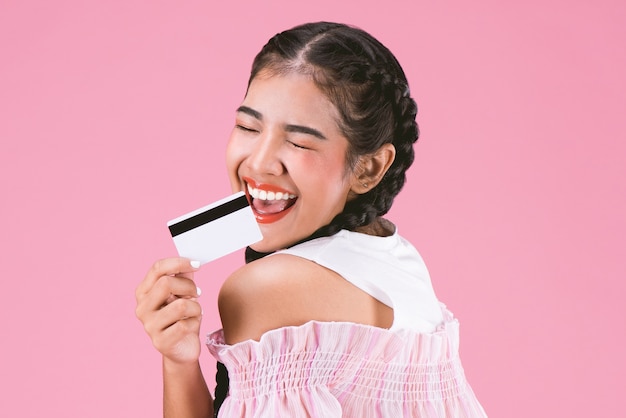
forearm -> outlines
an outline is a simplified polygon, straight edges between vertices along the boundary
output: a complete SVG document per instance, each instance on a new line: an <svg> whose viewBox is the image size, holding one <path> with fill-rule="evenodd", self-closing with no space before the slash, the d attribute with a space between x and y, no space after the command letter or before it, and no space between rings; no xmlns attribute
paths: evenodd
<svg viewBox="0 0 626 418"><path fill-rule="evenodd" d="M208 389L200 368L199 363L182 364L172 362L164 358L163 363L163 414L164 418L209 418L213 416L213 399Z"/></svg>

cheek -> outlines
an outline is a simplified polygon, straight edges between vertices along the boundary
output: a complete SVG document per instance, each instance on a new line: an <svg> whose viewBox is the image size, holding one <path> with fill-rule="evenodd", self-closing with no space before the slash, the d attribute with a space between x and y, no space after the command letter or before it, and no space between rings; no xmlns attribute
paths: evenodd
<svg viewBox="0 0 626 418"><path fill-rule="evenodd" d="M346 169L346 163L342 153L338 152L320 162L319 169L322 175L332 180L330 187L334 189L343 189L350 176L349 170Z"/></svg>
<svg viewBox="0 0 626 418"><path fill-rule="evenodd" d="M308 185L309 190L314 190L312 197L316 199L316 206L325 206L329 210L335 210L337 206L343 208L349 191L349 173L345 168L345 161L340 157L333 157L335 156L320 159L310 164L302 163L300 173L302 181Z"/></svg>

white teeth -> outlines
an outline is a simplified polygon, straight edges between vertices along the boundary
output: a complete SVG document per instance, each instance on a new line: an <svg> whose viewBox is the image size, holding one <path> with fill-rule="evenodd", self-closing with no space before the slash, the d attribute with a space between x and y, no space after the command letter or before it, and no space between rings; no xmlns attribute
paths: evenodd
<svg viewBox="0 0 626 418"><path fill-rule="evenodd" d="M247 185L249 195L255 199L271 201L274 200L287 200L296 198L296 195L280 192L275 192L258 189L254 188L249 185Z"/></svg>

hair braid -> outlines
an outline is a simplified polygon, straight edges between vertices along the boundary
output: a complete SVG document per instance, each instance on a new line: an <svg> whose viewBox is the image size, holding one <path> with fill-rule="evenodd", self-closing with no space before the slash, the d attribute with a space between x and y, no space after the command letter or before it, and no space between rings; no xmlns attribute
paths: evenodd
<svg viewBox="0 0 626 418"><path fill-rule="evenodd" d="M394 199L406 182L406 172L414 160L414 144L419 136L419 129L415 119L417 112L417 104L411 96L406 79L398 79L388 72L386 68L378 68L370 71L366 78L371 87L362 100L363 105L372 108L363 112L366 116L349 125L365 126L375 132L370 138L374 137L378 138L376 149L371 146L360 146L359 141L352 142L353 158L374 151L387 142L393 144L396 150L396 157L384 177L375 188L347 203L343 211L334 218L330 224L317 231L316 236L332 235L342 229L353 230L358 227L369 224L377 217L386 214L390 209ZM380 123L380 119L386 119L387 123Z"/></svg>

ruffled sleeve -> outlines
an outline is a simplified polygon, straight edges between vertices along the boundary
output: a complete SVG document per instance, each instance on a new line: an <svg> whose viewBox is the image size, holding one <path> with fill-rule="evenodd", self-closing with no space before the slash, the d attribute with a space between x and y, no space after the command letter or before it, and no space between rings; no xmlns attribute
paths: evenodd
<svg viewBox="0 0 626 418"><path fill-rule="evenodd" d="M313 321L299 327L287 327L267 332L258 342L249 340L232 346L225 345L222 330L209 335L207 345L212 354L228 368L230 379L230 395L221 407L220 416L228 417L277 416L302 417L342 417L342 406L331 390L354 379L366 361L387 362L402 348L402 340L394 334L378 328L345 323L322 323Z"/></svg>
<svg viewBox="0 0 626 418"><path fill-rule="evenodd" d="M353 323L312 321L298 327L285 327L267 332L257 341L248 340L234 345L225 344L222 330L208 335L207 346L214 357L227 367L230 378L230 392L219 412L219 417L326 417L330 418L361 417L461 417L468 418L487 417L468 384L458 355L459 335L459 323L446 310L444 323L431 333L419 333L404 329L395 331Z"/></svg>

